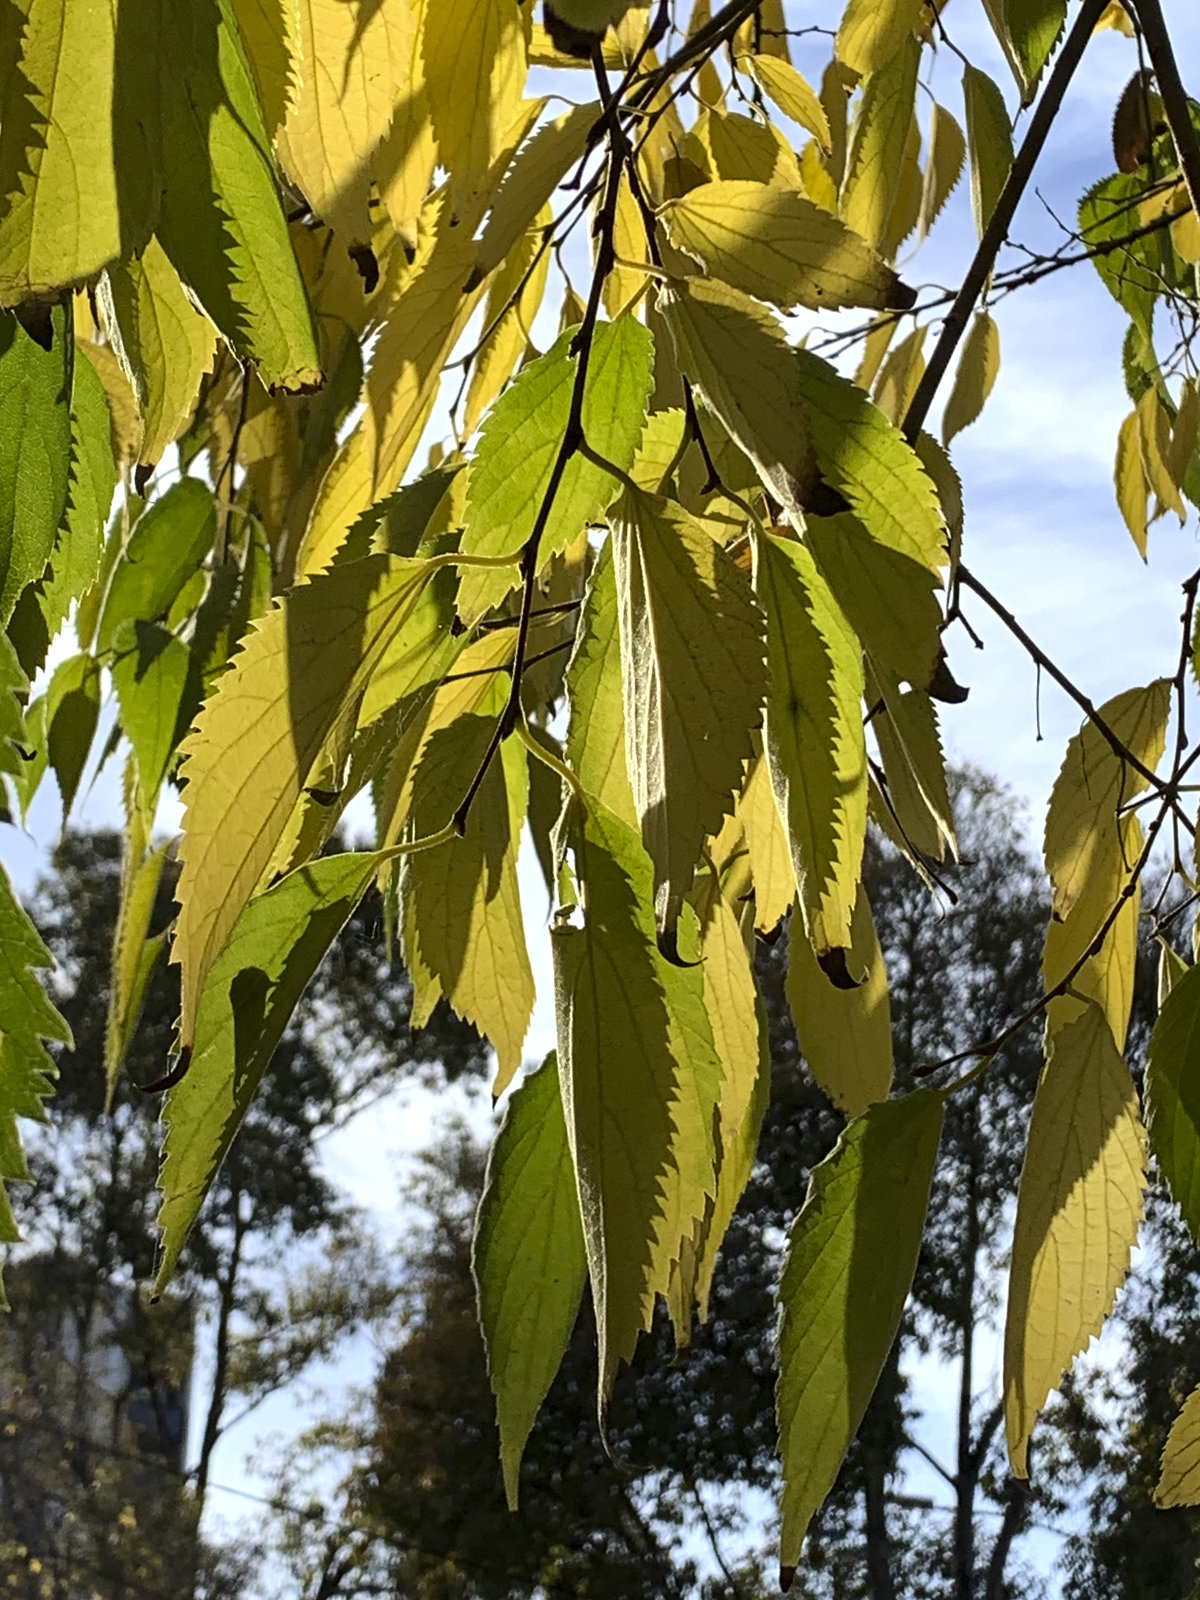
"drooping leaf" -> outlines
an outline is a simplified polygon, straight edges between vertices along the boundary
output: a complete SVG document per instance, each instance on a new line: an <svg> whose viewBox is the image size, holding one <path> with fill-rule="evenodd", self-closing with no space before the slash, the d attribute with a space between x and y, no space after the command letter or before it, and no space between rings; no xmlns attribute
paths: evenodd
<svg viewBox="0 0 1200 1600"><path fill-rule="evenodd" d="M900 195L906 149L913 121L920 45L910 33L880 69L873 72L864 85L852 134L841 191L841 214L846 224L873 246L882 248Z"/></svg>
<svg viewBox="0 0 1200 1600"><path fill-rule="evenodd" d="M474 359L463 415L464 431L472 434L482 416L512 377L519 363L530 350L533 325L543 299L548 278L551 255L545 244L544 230L553 220L548 205L540 215L540 225L530 229L510 252L491 281L483 313L483 325L487 330Z"/></svg>
<svg viewBox="0 0 1200 1600"><path fill-rule="evenodd" d="M577 879L587 887L582 927L559 921L552 932L562 1096L577 1178L599 1341L599 1396L605 1403L621 1360L631 1358L639 1333L649 1327L656 1293L667 1293L672 1264L714 1192L713 1114L720 1080L710 1031L706 1042L701 970L670 966L655 950L650 864L635 833L611 814L590 803L575 819L572 833Z"/></svg>
<svg viewBox="0 0 1200 1600"><path fill-rule="evenodd" d="M1113 249L1097 251L1092 260L1105 285L1147 340L1151 338L1154 305L1162 284L1153 239L1142 238ZM1138 174L1117 173L1095 184L1082 198L1079 208L1079 230L1088 249L1097 249L1131 233L1131 209L1136 207L1144 192L1144 179Z"/></svg>
<svg viewBox="0 0 1200 1600"><path fill-rule="evenodd" d="M262 113L228 0L195 0L175 15L191 50L180 90L166 98L163 114L165 181L157 233L167 257L239 357L254 364L267 388L309 390L322 380L311 309L289 236Z"/></svg>
<svg viewBox="0 0 1200 1600"><path fill-rule="evenodd" d="M174 61L166 46L161 0L122 0L119 20L116 6L80 4L78 0L12 0L0 24L0 99L4 112L0 143L0 306L55 296L58 291L93 279L106 265L143 247L155 223L161 167L160 97L174 87Z"/></svg>
<svg viewBox="0 0 1200 1600"><path fill-rule="evenodd" d="M1067 0L1003 0L1003 17L1009 45L1021 79L1023 104L1030 104L1038 80L1062 33L1067 13Z"/></svg>
<svg viewBox="0 0 1200 1600"><path fill-rule="evenodd" d="M526 76L526 48L519 0L438 0L425 11L422 46L430 109L442 164L451 175L456 191L467 197L480 182L502 147L503 139L517 111Z"/></svg>
<svg viewBox="0 0 1200 1600"><path fill-rule="evenodd" d="M400 891L404 908L406 953L416 956L455 1010L490 1040L498 1055L493 1097L502 1093L517 1073L535 998L534 981L526 944L517 876L517 851L528 805L525 751L509 740L493 761L473 802L462 837L408 857L401 862ZM477 771L495 724L494 716L463 716L431 737L414 775L408 830L413 838L437 833L449 823Z"/></svg>
<svg viewBox="0 0 1200 1600"><path fill-rule="evenodd" d="M1176 1204L1195 1236L1200 1237L1200 1000L1200 968L1191 967L1178 977L1163 1003L1150 1040L1145 1087L1148 1133L1158 1168L1167 1181Z"/></svg>
<svg viewBox="0 0 1200 1600"><path fill-rule="evenodd" d="M484 422L477 451L469 469L463 551L476 555L519 555L531 535L550 483L566 427L579 356L571 354L575 331L564 333L546 355L529 364L492 408ZM653 349L648 329L629 315L613 323L600 323L591 346L583 408L583 431L591 449L624 473L631 466L644 423L651 385ZM539 567L560 551L620 492L618 478L588 459L575 454L564 468L539 545ZM458 605L465 620L471 621L503 599L520 578L515 566L510 570L465 570Z"/></svg>
<svg viewBox="0 0 1200 1600"><path fill-rule="evenodd" d="M1155 1504L1163 1508L1200 1504L1200 1385L1188 1395L1171 1429L1163 1452L1160 1477L1154 1493Z"/></svg>
<svg viewBox="0 0 1200 1600"><path fill-rule="evenodd" d="M800 1046L814 1079L849 1118L860 1115L872 1104L886 1099L891 1088L893 1059L891 1021L886 971L867 896L860 885L853 913L850 963L854 972L865 971L865 980L853 991L833 986L819 967L801 920L795 921L790 939L786 992Z"/></svg>
<svg viewBox="0 0 1200 1600"><path fill-rule="evenodd" d="M644 842L654 865L656 915L660 932L670 942L706 836L716 832L742 784L744 767L753 754L752 734L759 725L766 684L762 617L746 577L729 555L677 503L628 489L611 512L621 636L627 766Z"/></svg>
<svg viewBox="0 0 1200 1600"><path fill-rule="evenodd" d="M794 355L799 374L798 384L821 474L842 494L873 538L938 572L947 558L945 522L932 483L919 457L896 428L859 388L814 354L799 349Z"/></svg>
<svg viewBox="0 0 1200 1600"><path fill-rule="evenodd" d="M1110 849L1119 832L1118 808L1145 791L1148 781L1114 751L1093 723L1088 721L1068 744L1066 755L1051 795L1045 830L1045 860L1054 890L1054 916L1061 920L1083 893L1101 855ZM1162 756L1170 707L1170 680L1160 678L1147 686L1122 692L1100 707L1099 714L1117 739L1144 767L1152 771Z"/></svg>
<svg viewBox="0 0 1200 1600"><path fill-rule="evenodd" d="M963 76L967 139L970 156L973 212L978 233L982 236L1011 169L1013 153L1011 124L1001 91L993 79L979 69L967 63Z"/></svg>
<svg viewBox="0 0 1200 1600"><path fill-rule="evenodd" d="M127 619L114 634L112 671L122 727L136 758L139 781L149 802L158 794L171 763L178 738L186 730L178 726L193 657L187 645L161 624Z"/></svg>
<svg viewBox="0 0 1200 1600"><path fill-rule="evenodd" d="M415 608L432 569L426 562L370 557L320 572L275 605L248 635L231 669L223 675L184 746L185 812L174 957L182 966L182 1043L191 1044L199 999L207 974L268 865L311 768L341 712L367 682L382 655Z"/></svg>
<svg viewBox="0 0 1200 1600"><path fill-rule="evenodd" d="M42 349L11 314L0 312L0 625L7 624L22 589L42 575L67 505L71 451L71 417L74 346L68 315L61 306L51 312L52 346Z"/></svg>
<svg viewBox="0 0 1200 1600"><path fill-rule="evenodd" d="M18 900L6 873L0 866L0 1181L0 1243L14 1243L20 1238L2 1181L28 1180L29 1174L16 1126L19 1117L43 1123L46 1119L43 1102L51 1094L56 1068L45 1047L47 1040L72 1045L70 1028L48 998L35 969L53 967L53 959ZM8 1308L0 1281L0 1309Z"/></svg>
<svg viewBox="0 0 1200 1600"><path fill-rule="evenodd" d="M102 655L112 650L118 629L126 622L164 618L186 583L194 577L213 546L217 528L215 503L209 486L198 478L184 478L157 497L139 518L111 573L96 633L96 651Z"/></svg>
<svg viewBox="0 0 1200 1600"><path fill-rule="evenodd" d="M66 508L50 558L50 569L39 586L37 602L44 622L47 644L55 637L66 620L72 601L84 593L97 578L116 480L116 470L110 436L110 412L103 385L89 361L83 360L76 366L72 402L71 468Z"/></svg>
<svg viewBox="0 0 1200 1600"><path fill-rule="evenodd" d="M658 304L669 329L680 369L688 376L710 410L753 463L769 490L786 506L796 506L811 475L811 452L808 437L808 417L799 392L794 352L788 347L782 326L774 314L738 290L714 280L696 278L673 282L661 291Z"/></svg>
<svg viewBox="0 0 1200 1600"><path fill-rule="evenodd" d="M943 414L942 443L947 446L955 435L976 421L982 411L997 377L1000 363L999 329L988 312L979 312L974 317L963 344L953 386Z"/></svg>
<svg viewBox="0 0 1200 1600"><path fill-rule="evenodd" d="M829 119L819 97L810 85L788 61L772 54L764 53L748 58L748 65L758 83L784 114L813 135L823 151L829 152L833 143Z"/></svg>
<svg viewBox="0 0 1200 1600"><path fill-rule="evenodd" d="M216 351L216 334L212 323L194 304L158 240L152 239L140 257L114 268L108 275L108 288L120 357L138 398L143 428L138 460L143 466L154 467L183 430L194 406L202 377L211 368Z"/></svg>
<svg viewBox="0 0 1200 1600"><path fill-rule="evenodd" d="M569 170L582 157L589 132L600 114L598 101L572 107L540 128L520 150L504 177L479 242L476 270L483 277L503 262L524 233L531 227Z"/></svg>
<svg viewBox="0 0 1200 1600"><path fill-rule="evenodd" d="M368 9L349 6L342 0L300 0L297 58L293 68L295 85L276 144L285 169L308 200L313 210L351 249L370 246L371 229L367 203L370 183L369 163L388 129L403 71L414 45L410 0L376 0Z"/></svg>
<svg viewBox="0 0 1200 1600"><path fill-rule="evenodd" d="M1078 1353L1098 1334L1127 1270L1141 1215L1146 1172L1145 1135L1138 1110L1137 1091L1100 1007L1090 1002L1078 1017L1050 1034L1047 1063L1037 1089L1017 1204L1005 1335L1004 1388L1006 1433L1012 1470L1019 1479L1027 1476L1028 1443L1037 1414Z"/></svg>
<svg viewBox="0 0 1200 1600"><path fill-rule="evenodd" d="M144 832L135 818L128 831L122 870L121 895L113 943L112 978L104 1045L106 1084L106 1105L110 1107L119 1075L139 1021L150 976L165 943L165 931L150 937L149 929L165 862L171 847L169 841L147 849Z"/></svg>
<svg viewBox="0 0 1200 1600"><path fill-rule="evenodd" d="M619 631L618 596L611 539L599 551L580 614L575 645L566 672L569 719L563 755L586 793L634 828L638 822L626 761L623 685Z"/></svg>
<svg viewBox="0 0 1200 1600"><path fill-rule="evenodd" d="M796 190L752 182L720 182L700 185L666 207L663 216L671 241L698 260L715 278L787 310L800 306L816 309L849 306L902 308L912 303L912 294L875 250L843 224Z"/></svg>
<svg viewBox="0 0 1200 1600"><path fill-rule="evenodd" d="M159 1185L163 1198L158 1220L162 1238L155 1292L161 1294L169 1282L186 1239L254 1095L269 1060L305 987L366 889L380 862L375 853L340 853L305 865L239 907L228 939L203 980L185 1074L168 1092L163 1112L166 1131Z"/></svg>
<svg viewBox="0 0 1200 1600"><path fill-rule="evenodd" d="M966 154L966 141L960 125L946 108L935 102L930 120L929 151L924 177L919 218L919 233L922 240L936 220L961 176Z"/></svg>
<svg viewBox="0 0 1200 1600"><path fill-rule="evenodd" d="M764 933L774 930L793 902L795 895L795 879L789 843L772 790L766 756L760 753L750 768L736 811L737 820L743 832L755 895L755 928Z"/></svg>
<svg viewBox="0 0 1200 1600"><path fill-rule="evenodd" d="M48 762L56 777L61 795L64 825L72 807L91 749L99 718L101 686L99 663L89 654L81 653L60 662L51 678L46 695L46 746Z"/></svg>
<svg viewBox="0 0 1200 1600"><path fill-rule="evenodd" d="M838 986L854 986L865 975L851 967L851 924L861 869L867 806L867 770L861 706L863 683L861 649L805 545L767 535L757 541L755 588L767 617L769 684L766 715L765 742L772 786L787 829L805 926L823 971Z"/></svg>
<svg viewBox="0 0 1200 1600"><path fill-rule="evenodd" d="M552 1051L538 1069L526 1076L512 1094L490 1153L473 1245L472 1262L492 1390L496 1397L502 1468L509 1508L517 1510L520 1462L530 1430L559 1367L579 1311L587 1267L577 1191L559 1085L558 1059Z"/></svg>
<svg viewBox="0 0 1200 1600"><path fill-rule="evenodd" d="M868 1404L896 1332L914 1274L943 1118L942 1096L922 1090L903 1099L878 1104L848 1124L832 1154L813 1170L806 1202L792 1225L780 1284L779 1367L776 1402L784 1480L780 1560L782 1587L789 1587L809 1524L830 1490Z"/></svg>

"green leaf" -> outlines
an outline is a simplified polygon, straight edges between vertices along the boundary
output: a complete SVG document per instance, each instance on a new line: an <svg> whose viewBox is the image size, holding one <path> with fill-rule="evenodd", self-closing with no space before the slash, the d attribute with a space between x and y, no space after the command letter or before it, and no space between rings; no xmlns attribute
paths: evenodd
<svg viewBox="0 0 1200 1600"><path fill-rule="evenodd" d="M0 26L0 102L5 110L0 138L0 306L54 296L58 291L93 279L108 264L143 247L154 225L161 177L159 98L173 78L173 52L165 48L161 0L121 0L119 19L116 6L79 4L79 0L17 0L5 6Z"/></svg>
<svg viewBox="0 0 1200 1600"><path fill-rule="evenodd" d="M150 621L165 617L186 582L199 571L216 538L216 510L212 492L199 478L183 478L154 500L137 522L112 571L97 628L95 649L99 655L113 651L115 636L123 622Z"/></svg>
<svg viewBox="0 0 1200 1600"><path fill-rule="evenodd" d="M797 913L790 933L786 992L800 1047L814 1079L848 1117L858 1116L874 1103L887 1099L892 1084L893 1056L891 1021L886 969L866 894L860 884L853 914L850 965L854 971L867 973L863 982L851 991L835 987L821 970Z"/></svg>
<svg viewBox="0 0 1200 1600"><path fill-rule="evenodd" d="M970 157L973 212L978 233L982 236L1011 169L1013 152L1011 124L1001 91L992 78L969 63L964 66L963 82L968 146Z"/></svg>
<svg viewBox="0 0 1200 1600"><path fill-rule="evenodd" d="M1107 289L1131 318L1147 342L1151 339L1154 305L1163 283L1157 244L1151 236L1093 256L1093 262ZM1132 232L1131 218L1145 192L1145 177L1140 173L1117 173L1095 184L1082 198L1079 209L1079 229L1086 246L1092 251Z"/></svg>
<svg viewBox="0 0 1200 1600"><path fill-rule="evenodd" d="M53 959L15 895L6 873L0 866L0 1180L26 1180L30 1178L17 1131L17 1117L46 1122L43 1102L52 1092L52 1080L58 1072L45 1048L45 1040L72 1045L69 1026L51 1003L34 969L52 967ZM20 1238L3 1185L0 1181L0 1243L15 1243ZM0 1309L8 1308L0 1281Z"/></svg>
<svg viewBox="0 0 1200 1600"><path fill-rule="evenodd" d="M1195 1236L1200 1237L1200 968L1191 967L1178 977L1163 1003L1150 1040L1146 1078L1147 1126L1155 1159L1186 1222Z"/></svg>
<svg viewBox="0 0 1200 1600"><path fill-rule="evenodd" d="M489 1156L473 1244L472 1263L492 1389L495 1394L505 1488L510 1510L517 1511L520 1460L533 1423L561 1363L579 1312L587 1268L579 1205L560 1092L557 1057L552 1051L539 1068L524 1078L510 1098Z"/></svg>
<svg viewBox="0 0 1200 1600"><path fill-rule="evenodd" d="M766 684L763 620L746 577L729 555L677 503L628 489L611 512L621 634L627 766L644 842L653 864L658 928L670 945L706 837L717 832L741 787L745 765L753 757L753 731L760 725Z"/></svg>
<svg viewBox="0 0 1200 1600"><path fill-rule="evenodd" d="M455 1011L490 1040L498 1055L493 1097L502 1093L518 1071L536 993L526 943L517 876L517 852L527 807L527 777L524 747L509 739L489 769L471 806L463 837L404 858L400 872L400 891L404 912L406 953L431 974ZM431 737L414 774L408 836L415 838L437 833L449 823L477 771L495 726L495 717L463 715Z"/></svg>
<svg viewBox="0 0 1200 1600"><path fill-rule="evenodd" d="M46 697L46 747L49 764L55 774L61 794L64 825L69 814L88 759L99 718L101 683L99 663L89 654L79 654L60 663L50 680Z"/></svg>
<svg viewBox="0 0 1200 1600"><path fill-rule="evenodd" d="M519 555L533 531L566 429L579 358L570 352L577 330L568 330L544 356L528 364L488 412L468 475L466 515L461 547L466 554ZM591 350L583 410L583 430L590 448L625 473L632 464L645 420L651 386L653 347L648 330L630 315L598 326ZM577 454L565 466L539 546L539 569L603 511L619 490L617 477ZM520 579L515 564L511 571L464 570L458 609L469 622L504 599Z"/></svg>
<svg viewBox="0 0 1200 1600"><path fill-rule="evenodd" d="M104 387L90 362L83 359L76 364L72 400L71 468L65 514L50 559L51 570L41 584L38 603L45 623L47 640L52 640L66 620L71 603L94 583L99 571L107 522L118 476L111 443L111 417Z"/></svg>
<svg viewBox="0 0 1200 1600"><path fill-rule="evenodd" d="M741 292L718 281L695 278L671 282L660 292L658 305L670 331L680 369L691 380L709 408L755 466L766 487L788 508L801 502L803 486L811 479L812 456L808 438L807 414L798 389L795 353L789 348L782 325L772 312Z"/></svg>
<svg viewBox="0 0 1200 1600"><path fill-rule="evenodd" d="M180 20L190 31L191 52L181 91L169 97L164 108L165 184L157 233L167 257L239 357L255 364L267 388L310 390L322 381L312 313L288 232L263 117L228 0L193 0Z"/></svg>
<svg viewBox="0 0 1200 1600"><path fill-rule="evenodd" d="M941 643L942 612L937 597L937 578L927 565L873 538L854 514L842 513L829 517L808 517L804 538L843 613L873 660L901 679L921 688L928 684L938 659Z"/></svg>
<svg viewBox="0 0 1200 1600"><path fill-rule="evenodd" d="M152 239L141 256L112 269L107 278L112 311L107 321L115 325L120 359L137 396L143 427L138 462L153 467L186 427L203 377L213 364L216 351L216 334L212 323L194 304L158 239Z"/></svg>
<svg viewBox="0 0 1200 1600"><path fill-rule="evenodd" d="M846 1452L860 1424L893 1341L914 1275L943 1119L943 1096L922 1090L903 1099L878 1104L848 1124L832 1154L813 1170L805 1204L792 1225L780 1284L779 1373L776 1402L784 1480L781 1541L781 1585L789 1587L809 1523L833 1485Z"/></svg>
<svg viewBox="0 0 1200 1600"><path fill-rule="evenodd" d="M375 556L333 567L298 585L257 623L206 704L184 746L185 812L174 957L182 966L182 1039L191 1043L199 997L207 973L270 862L310 772L338 719L364 690L380 660L415 609L432 570L430 563Z"/></svg>
<svg viewBox="0 0 1200 1600"><path fill-rule="evenodd" d="M765 535L757 543L755 587L767 618L769 685L765 738L772 788L787 829L805 926L823 971L838 986L853 987L864 975L851 969L852 919L861 869L867 810L867 765L861 706L863 683L861 649L804 544Z"/></svg>
<svg viewBox="0 0 1200 1600"><path fill-rule="evenodd" d="M1114 751L1089 719L1070 742L1048 806L1045 834L1045 860L1054 890L1054 916L1061 921L1085 890L1103 855L1110 854L1118 838L1118 809L1145 791L1148 781ZM1159 679L1147 686L1122 692L1101 706L1099 714L1124 747L1151 772L1163 755L1170 704L1170 679Z"/></svg>
<svg viewBox="0 0 1200 1600"><path fill-rule="evenodd" d="M901 433L857 386L841 375L827 361L800 349L793 354L799 371L798 385L821 474L842 494L868 532L882 543L937 572L947 561L946 527L934 487L920 459Z"/></svg>
<svg viewBox="0 0 1200 1600"><path fill-rule="evenodd" d="M1163 1452L1160 1477L1154 1493L1154 1503L1162 1508L1200 1504L1200 1385L1188 1395L1171 1429Z"/></svg>
<svg viewBox="0 0 1200 1600"><path fill-rule="evenodd" d="M71 449L71 414L74 344L67 310L57 306L50 311L51 347L43 350L10 313L0 313L0 625L6 625L22 590L42 575L53 548L55 537L67 506Z"/></svg>
<svg viewBox="0 0 1200 1600"><path fill-rule="evenodd" d="M154 1292L161 1295L169 1281L188 1234L248 1108L272 1054L305 987L377 871L381 857L375 853L341 853L301 867L241 906L230 935L205 977L196 1012L193 1042L183 1078L169 1090L163 1112L166 1131L159 1185L164 1200L158 1217L163 1247Z"/></svg>
<svg viewBox="0 0 1200 1600"><path fill-rule="evenodd" d="M599 1398L607 1401L620 1360L631 1358L639 1332L649 1328L656 1294L668 1291L672 1266L715 1190L713 1124L720 1074L704 1009L702 969L672 967L656 952L651 912L651 866L635 833L612 814L593 804L570 819L577 880L585 887L582 926L570 926L560 917L552 932L563 1103L577 1176L599 1343Z"/></svg>
<svg viewBox="0 0 1200 1600"><path fill-rule="evenodd" d="M167 629L151 622L125 621L114 635L112 672L122 728L135 754L139 781L148 804L152 805L170 768L178 739L184 731L180 718L192 662L191 650Z"/></svg>
<svg viewBox="0 0 1200 1600"><path fill-rule="evenodd" d="M1003 15L1008 44L1020 75L1023 105L1030 104L1038 80L1063 31L1067 10L1066 0L1003 0Z"/></svg>
<svg viewBox="0 0 1200 1600"><path fill-rule="evenodd" d="M1136 1088L1116 1046L1103 1010L1091 1001L1074 1020L1050 1032L1047 1063L1036 1092L1017 1204L1005 1335L1004 1390L1006 1432L1012 1471L1026 1479L1028 1443L1036 1415L1075 1357L1099 1332L1127 1271L1141 1216L1146 1173L1145 1144Z"/></svg>
<svg viewBox="0 0 1200 1600"><path fill-rule="evenodd" d="M792 188L749 182L715 182L701 185L666 206L662 216L671 240L680 249L695 257L713 277L782 308L835 309L846 306L903 308L912 303L911 293L874 249L838 219Z"/></svg>
<svg viewBox="0 0 1200 1600"><path fill-rule="evenodd" d="M846 224L873 246L882 248L901 194L906 152L913 118L921 46L910 34L880 70L873 72L864 85L854 125L840 197L841 215Z"/></svg>
<svg viewBox="0 0 1200 1600"><path fill-rule="evenodd" d="M165 863L171 847L169 842L146 850L142 829L135 816L127 832L117 923L113 940L112 979L105 1035L106 1108L110 1110L117 1081L139 1021L150 976L166 941L165 931L150 938L149 930Z"/></svg>
<svg viewBox="0 0 1200 1600"><path fill-rule="evenodd" d="M637 825L637 814L627 768L617 588L612 539L600 548L580 614L575 645L565 674L569 712L564 754L567 763L587 794L632 827Z"/></svg>

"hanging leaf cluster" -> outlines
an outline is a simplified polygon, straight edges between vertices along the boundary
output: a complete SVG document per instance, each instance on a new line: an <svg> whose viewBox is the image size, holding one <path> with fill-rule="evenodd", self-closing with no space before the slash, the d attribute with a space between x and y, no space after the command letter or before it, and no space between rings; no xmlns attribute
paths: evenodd
<svg viewBox="0 0 1200 1600"><path fill-rule="evenodd" d="M930 1085L894 1099L886 973L861 877L867 829L882 829L934 891L955 849L938 707L964 699L945 654L968 595L1019 626L964 566L964 506L949 447L982 413L1000 373L999 301L1020 283L996 258L1069 78L1110 4L987 5L1013 82L949 59L940 9L919 0L855 0L810 14L781 0L534 7L511 0L22 0L0 9L0 769L10 816L23 816L48 770L68 811L97 761L123 762L127 836L105 1063L115 1086L162 940L148 913L168 855L178 857L178 913L168 947L183 984L176 1055L163 1065L162 1289L302 990L361 896L377 882L414 989L414 1024L443 998L495 1047L497 1095L517 1081L536 992L516 862L529 836L550 889L557 1050L508 1095L479 1218L475 1263L508 1495L516 1505L522 1449L590 1284L601 1411L661 1298L683 1344L706 1304L722 1237L752 1170L771 1075L753 945L788 924L788 996L811 1072L849 1120L790 1231L778 1295L784 1585L865 1409L899 1322L917 1260L945 1100L1004 1043L984 1040L965 1062L926 1064ZM1021 635L1084 713L1049 806L1045 861L1055 897L1040 1007L1048 1042L1017 1205L1005 1350L1005 1421L1018 1475L1039 1409L1110 1310L1136 1238L1148 1155L1139 1096L1124 1060L1141 868L1163 827L1194 834L1181 780L1195 756L1183 719L1198 574L1188 581L1183 656L1099 709ZM1130 320L1116 497L1143 555L1150 522L1200 494L1200 390L1193 365L1200 149L1156 0L1137 0L1149 58L1116 109L1116 167L1082 200L1080 238ZM24 1177L15 1118L40 1116L62 1023L31 974L49 959L4 883L0 918L0 1175ZM1151 1145L1184 1213L1200 1227L1200 991L1174 968L1145 1083ZM950 312L897 268L955 201L981 240ZM1200 1498L1200 1407L1192 1396L1167 1449L1163 1503ZM348 805L365 795L375 822L372 848L326 853ZM184 806L177 840L154 831L170 794ZM831 53L815 74L804 32L816 20ZM951 367L939 439L924 424ZM1034 106L1018 149L1015 113Z"/></svg>

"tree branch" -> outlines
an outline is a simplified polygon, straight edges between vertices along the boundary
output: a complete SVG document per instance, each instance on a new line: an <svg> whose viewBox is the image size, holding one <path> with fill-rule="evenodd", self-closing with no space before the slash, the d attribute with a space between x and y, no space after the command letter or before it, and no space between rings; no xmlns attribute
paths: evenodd
<svg viewBox="0 0 1200 1600"><path fill-rule="evenodd" d="M1200 216L1200 142L1191 119L1188 97L1180 77L1171 41L1159 0L1130 0L1143 34L1150 60L1162 98L1166 120L1173 138L1193 210Z"/></svg>

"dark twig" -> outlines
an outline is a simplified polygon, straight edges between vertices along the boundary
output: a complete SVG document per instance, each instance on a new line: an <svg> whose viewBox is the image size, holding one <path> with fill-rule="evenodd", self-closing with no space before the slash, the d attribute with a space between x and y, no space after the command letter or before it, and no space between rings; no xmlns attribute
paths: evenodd
<svg viewBox="0 0 1200 1600"><path fill-rule="evenodd" d="M1145 43L1162 98L1165 117L1173 139L1193 209L1200 215L1200 142L1191 119L1188 97L1181 80L1171 41L1159 0L1131 0Z"/></svg>
<svg viewBox="0 0 1200 1600"><path fill-rule="evenodd" d="M905 417L903 428L911 443L919 436L931 405L955 351L968 326L970 316L987 281L1058 112L1068 86L1107 0L1084 0L1036 105L1026 133L976 252L943 325L942 331Z"/></svg>

